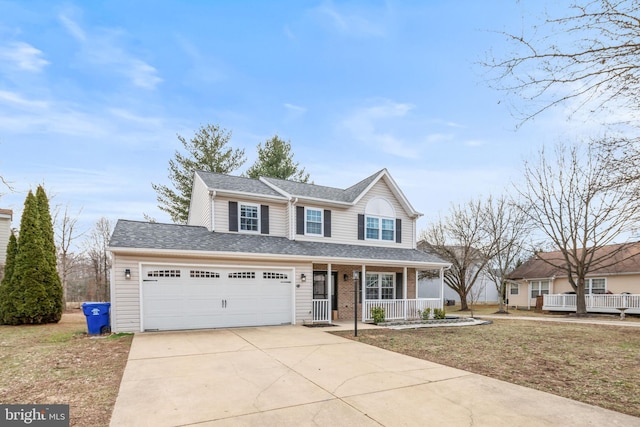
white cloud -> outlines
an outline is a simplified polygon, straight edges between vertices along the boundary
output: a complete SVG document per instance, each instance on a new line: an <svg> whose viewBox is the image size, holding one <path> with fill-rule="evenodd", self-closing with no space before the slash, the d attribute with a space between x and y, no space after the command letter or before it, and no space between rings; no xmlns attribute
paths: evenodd
<svg viewBox="0 0 640 427"><path fill-rule="evenodd" d="M377 9L372 17L365 17L367 10L363 9L347 11L347 10L339 10L338 7L331 2L326 2L321 5L313 9L312 13L332 28L343 34L359 37L382 37L386 35L386 30L382 24L375 22L374 17L380 18L381 14ZM343 6L344 9L348 7Z"/></svg>
<svg viewBox="0 0 640 427"><path fill-rule="evenodd" d="M157 85L163 81L159 76L156 68L127 52L122 46L121 38L122 32L118 30L105 30L90 32L83 30L78 23L65 14L60 14L59 19L68 32L79 42L82 48L82 58L90 64L102 68L108 68L126 77L135 86L145 89L153 90Z"/></svg>
<svg viewBox="0 0 640 427"><path fill-rule="evenodd" d="M13 92L5 91L0 91L0 101L9 104L13 107L22 107L28 109L40 109L47 108L49 104L45 101L31 100L26 99L21 95L17 93Z"/></svg>
<svg viewBox="0 0 640 427"><path fill-rule="evenodd" d="M474 139L470 140L468 140L464 142L464 145L470 147L477 147L485 145L485 141Z"/></svg>
<svg viewBox="0 0 640 427"><path fill-rule="evenodd" d="M29 44L24 42L11 42L0 46L0 61L6 61L21 70L32 72L40 72L50 62L42 58L43 52Z"/></svg>
<svg viewBox="0 0 640 427"><path fill-rule="evenodd" d="M407 114L412 110L413 106L409 104L398 103L388 100L380 100L377 104L362 108L356 110L343 121L343 125L351 134L353 138L367 144L371 144L386 153L405 158L416 158L419 154L417 149L406 142L396 134L401 131L401 126L396 123L397 119L404 119Z"/></svg>

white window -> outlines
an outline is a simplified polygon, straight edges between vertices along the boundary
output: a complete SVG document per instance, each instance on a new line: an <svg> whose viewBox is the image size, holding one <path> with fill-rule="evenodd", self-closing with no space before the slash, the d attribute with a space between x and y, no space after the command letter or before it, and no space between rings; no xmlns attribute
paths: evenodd
<svg viewBox="0 0 640 427"><path fill-rule="evenodd" d="M514 283L511 283L510 286L510 295L518 295L519 293L519 285Z"/></svg>
<svg viewBox="0 0 640 427"><path fill-rule="evenodd" d="M239 227L240 231L257 232L259 231L259 206L252 204L239 204Z"/></svg>
<svg viewBox="0 0 640 427"><path fill-rule="evenodd" d="M374 240L395 241L395 220L393 219L383 218L370 216L366 216L366 239L370 240Z"/></svg>
<svg viewBox="0 0 640 427"><path fill-rule="evenodd" d="M531 299L535 298L540 295L548 295L549 293L549 281L547 280L545 281L532 281L531 284Z"/></svg>
<svg viewBox="0 0 640 427"><path fill-rule="evenodd" d="M394 299L395 289L395 273L366 273L366 299Z"/></svg>
<svg viewBox="0 0 640 427"><path fill-rule="evenodd" d="M321 209L305 208L305 234L319 235L323 235L323 212Z"/></svg>
<svg viewBox="0 0 640 427"><path fill-rule="evenodd" d="M591 279L585 279L585 294L606 294L606 278L593 278Z"/></svg>

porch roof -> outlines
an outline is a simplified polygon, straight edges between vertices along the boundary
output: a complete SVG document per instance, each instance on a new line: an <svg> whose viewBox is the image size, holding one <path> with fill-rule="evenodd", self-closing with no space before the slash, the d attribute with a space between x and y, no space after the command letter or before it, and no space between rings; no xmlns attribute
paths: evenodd
<svg viewBox="0 0 640 427"><path fill-rule="evenodd" d="M170 224L165 224L123 220L118 220L110 241L109 250L116 252L188 252L209 253L214 255L233 254L238 255L247 254L260 258L276 255L281 259L307 260L315 262L329 261L334 262L372 262L389 263L420 268L436 268L450 265L433 254L411 249L289 240L285 237L232 233L209 232L205 227Z"/></svg>

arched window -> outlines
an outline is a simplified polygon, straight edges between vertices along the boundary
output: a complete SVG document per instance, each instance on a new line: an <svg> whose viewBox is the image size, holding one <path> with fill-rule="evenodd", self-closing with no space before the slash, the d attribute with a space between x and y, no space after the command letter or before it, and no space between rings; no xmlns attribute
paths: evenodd
<svg viewBox="0 0 640 427"><path fill-rule="evenodd" d="M395 241L395 237L396 229L395 210L392 205L384 198L377 197L370 200L367 204L365 210L365 239L370 240Z"/></svg>

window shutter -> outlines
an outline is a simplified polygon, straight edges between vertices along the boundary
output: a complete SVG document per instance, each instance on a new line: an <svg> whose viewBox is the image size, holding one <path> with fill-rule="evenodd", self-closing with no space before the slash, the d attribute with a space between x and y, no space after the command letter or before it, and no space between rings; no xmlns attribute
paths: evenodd
<svg viewBox="0 0 640 427"><path fill-rule="evenodd" d="M324 210L324 237L331 237L331 210Z"/></svg>
<svg viewBox="0 0 640 427"><path fill-rule="evenodd" d="M304 215L305 211L303 206L297 206L296 209L296 234L303 235L304 235L304 224L305 220Z"/></svg>
<svg viewBox="0 0 640 427"><path fill-rule="evenodd" d="M269 206L267 205L261 205L261 213L260 211L261 219L261 234L269 234Z"/></svg>
<svg viewBox="0 0 640 427"><path fill-rule="evenodd" d="M396 235L396 243L402 243L402 222L400 218L396 219L396 231L395 229Z"/></svg>
<svg viewBox="0 0 640 427"><path fill-rule="evenodd" d="M397 274L396 272L396 281L395 285L396 289L396 294L395 298L398 299L402 299L404 298L403 293L403 273L398 272Z"/></svg>
<svg viewBox="0 0 640 427"><path fill-rule="evenodd" d="M229 231L238 231L238 204L237 202L229 201Z"/></svg>
<svg viewBox="0 0 640 427"><path fill-rule="evenodd" d="M365 232L365 227L364 222L365 224L365 218L364 214L358 214L358 240L364 240Z"/></svg>

